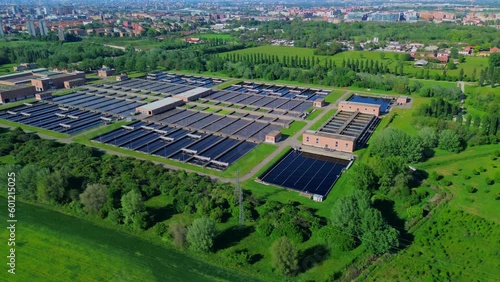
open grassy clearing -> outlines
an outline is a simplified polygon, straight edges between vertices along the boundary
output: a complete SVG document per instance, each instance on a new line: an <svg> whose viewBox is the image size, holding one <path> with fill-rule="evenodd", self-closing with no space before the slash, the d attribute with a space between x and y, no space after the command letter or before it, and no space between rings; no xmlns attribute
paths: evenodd
<svg viewBox="0 0 500 282"><path fill-rule="evenodd" d="M20 128L27 132L34 132L49 136L56 138L66 138L70 137L70 135L57 132L44 129L27 125L2 119L0 119L0 124L5 126L7 127L16 128Z"/></svg>
<svg viewBox="0 0 500 282"><path fill-rule="evenodd" d="M500 206L497 198L500 192L500 187L497 183L489 185L485 182L487 177L491 178L498 177L499 172L497 168L498 160L493 160L491 156L483 156L482 149L491 152L492 146L483 146L469 149L462 153L467 154L467 158L436 164L426 171L431 172L435 171L444 176L438 185L452 195L452 200L437 210L433 216L416 231L414 243L407 249L399 253L387 263L374 267L369 279L375 281L381 279L388 280L405 280L417 276L425 280L439 280L446 279L458 281L496 281L500 274L500 263L498 259L498 238L500 238ZM442 155L441 159L450 158ZM479 175L473 172L479 170ZM476 190L469 190L471 186Z"/></svg>
<svg viewBox="0 0 500 282"><path fill-rule="evenodd" d="M498 239L500 235L500 229L497 224L491 222L464 211L452 201L436 211L434 215L423 224L414 234L415 238L413 244L408 248L402 251L389 261L373 267L366 277L362 276L358 280L369 281L407 281L414 280L416 276L423 281L470 281L474 280L481 281L498 281L500 265L498 259Z"/></svg>
<svg viewBox="0 0 500 282"><path fill-rule="evenodd" d="M17 64L2 64L4 65L0 65L0 75L10 74L14 73L13 67Z"/></svg>
<svg viewBox="0 0 500 282"><path fill-rule="evenodd" d="M38 206L17 202L17 218L22 224L17 225L16 257L17 263L16 274L9 277L8 281L40 281L45 280L49 277L55 277L61 281L95 281L99 280L110 281L246 281L255 279L244 274L214 266L174 250L160 246L122 232L98 226L84 220L69 216ZM1 247L2 253L7 254L9 246L5 244ZM5 239L8 235L8 230L3 227L1 234ZM6 198L0 197L1 205L6 207ZM1 213L0 218L5 222L7 214ZM4 274L5 279L9 274Z"/></svg>
<svg viewBox="0 0 500 282"><path fill-rule="evenodd" d="M313 124L308 130L318 130L323 125L331 118L333 117L336 112L336 110L329 110L324 116Z"/></svg>
<svg viewBox="0 0 500 282"><path fill-rule="evenodd" d="M324 98L324 102L329 104L332 103L333 103L338 100L341 96L345 94L346 91L344 90L342 90L338 89L340 90L335 90L330 93Z"/></svg>
<svg viewBox="0 0 500 282"><path fill-rule="evenodd" d="M191 35L190 36L190 37L206 39L216 39L229 40L233 40L234 38L232 35L228 34L210 33L196 33Z"/></svg>
<svg viewBox="0 0 500 282"><path fill-rule="evenodd" d="M261 46L228 52L229 53L236 53L241 55L261 53L262 54L279 56L278 57L281 61L283 56L297 56L300 58L313 56L320 59L320 64L324 64L327 58L333 60L337 66L341 66L343 60L369 60L378 61L379 64L386 65L392 70L398 65L398 61L401 55L403 54L394 52L370 51L347 51L336 54L333 56L314 56L314 49L308 48L289 47L281 46ZM480 70L488 66L488 59L483 57L467 57L465 62L457 65L457 69L453 70L447 70L447 74L453 76L458 76L460 72L460 69L463 69L466 76L471 76L475 67L476 69L476 77L478 77ZM414 74L422 72L422 70L427 71L427 68L414 67L414 61L404 62L404 74ZM437 69L429 69L429 73L431 77L436 74L441 75L443 71L440 64Z"/></svg>
<svg viewBox="0 0 500 282"><path fill-rule="evenodd" d="M309 114L306 118L306 120L313 120L325 110L323 109L314 109L311 114Z"/></svg>
<svg viewBox="0 0 500 282"><path fill-rule="evenodd" d="M27 99L19 101L9 103L5 104L0 104L0 110L10 109L11 108L24 105L26 103L33 103L37 101L33 98L30 99Z"/></svg>
<svg viewBox="0 0 500 282"><path fill-rule="evenodd" d="M286 138L290 137L294 135L302 129L307 125L307 123L303 121L294 121L290 124L289 128L283 128L281 131L282 135Z"/></svg>

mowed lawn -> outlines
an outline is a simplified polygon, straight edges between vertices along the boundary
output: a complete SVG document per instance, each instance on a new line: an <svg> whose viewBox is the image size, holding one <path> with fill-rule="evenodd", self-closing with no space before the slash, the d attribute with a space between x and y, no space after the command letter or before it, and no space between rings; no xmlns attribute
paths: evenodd
<svg viewBox="0 0 500 282"><path fill-rule="evenodd" d="M2 277L8 281L80 281L254 281L250 277L205 263L173 250L162 247L124 233L97 226L91 223L37 206L18 202L17 206L16 253L16 275L8 276L6 264L4 264ZM9 247L4 243L0 249L5 262ZM6 228L2 228L0 233L3 238L7 238L8 232ZM0 220L6 224L6 213L1 213ZM6 199L0 196L1 205L6 207Z"/></svg>

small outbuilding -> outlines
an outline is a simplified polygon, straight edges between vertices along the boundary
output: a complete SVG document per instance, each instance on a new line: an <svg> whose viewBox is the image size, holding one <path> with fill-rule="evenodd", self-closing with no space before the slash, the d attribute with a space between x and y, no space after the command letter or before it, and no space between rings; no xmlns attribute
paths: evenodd
<svg viewBox="0 0 500 282"><path fill-rule="evenodd" d="M324 105L324 100L322 99L317 99L313 101L313 106L319 108L323 107Z"/></svg>
<svg viewBox="0 0 500 282"><path fill-rule="evenodd" d="M407 104L409 100L407 96L399 96L396 100L396 104L399 105L403 105Z"/></svg>
<svg viewBox="0 0 500 282"><path fill-rule="evenodd" d="M50 92L45 92L43 93L36 93L35 95L35 99L38 100L51 100L52 98L52 93Z"/></svg>
<svg viewBox="0 0 500 282"><path fill-rule="evenodd" d="M98 77L109 77L114 75L115 73L115 69L104 66L102 68L98 69Z"/></svg>
<svg viewBox="0 0 500 282"><path fill-rule="evenodd" d="M277 130L274 130L267 134L266 134L265 138L265 142L274 144L280 140L282 136L281 132Z"/></svg>
<svg viewBox="0 0 500 282"><path fill-rule="evenodd" d="M66 89L70 89L76 87L85 85L85 79L81 78L76 78L78 79L75 79L64 81L64 86Z"/></svg>
<svg viewBox="0 0 500 282"><path fill-rule="evenodd" d="M317 202L323 202L324 198L324 197L323 195L315 194L313 196L313 200Z"/></svg>
<svg viewBox="0 0 500 282"><path fill-rule="evenodd" d="M414 62L414 66L419 67L423 67L427 65L428 63L428 61L421 59L422 60L418 60Z"/></svg>

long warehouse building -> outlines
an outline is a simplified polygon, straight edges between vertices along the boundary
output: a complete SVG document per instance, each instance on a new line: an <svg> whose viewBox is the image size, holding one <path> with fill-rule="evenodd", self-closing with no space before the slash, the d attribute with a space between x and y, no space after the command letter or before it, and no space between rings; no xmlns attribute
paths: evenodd
<svg viewBox="0 0 500 282"><path fill-rule="evenodd" d="M167 98L162 99L136 108L136 111L142 114L148 115L150 116L159 114L184 104L184 101L176 98L171 97L167 97Z"/></svg>

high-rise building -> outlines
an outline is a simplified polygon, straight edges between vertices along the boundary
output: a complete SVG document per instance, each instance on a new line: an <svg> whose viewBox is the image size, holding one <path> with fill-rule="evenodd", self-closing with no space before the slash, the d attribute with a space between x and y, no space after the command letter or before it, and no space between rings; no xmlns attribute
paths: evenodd
<svg viewBox="0 0 500 282"><path fill-rule="evenodd" d="M39 25L40 35L47 35L48 33L47 27L44 19L40 20L39 21Z"/></svg>
<svg viewBox="0 0 500 282"><path fill-rule="evenodd" d="M58 31L58 35L59 41L65 41L64 30L63 28L59 28Z"/></svg>
<svg viewBox="0 0 500 282"><path fill-rule="evenodd" d="M4 35L3 27L2 20L0 17L0 37L3 37Z"/></svg>
<svg viewBox="0 0 500 282"><path fill-rule="evenodd" d="M17 6L15 5L11 7L11 10L12 14L17 14L19 11Z"/></svg>
<svg viewBox="0 0 500 282"><path fill-rule="evenodd" d="M32 16L30 15L29 14L27 21L27 25L26 23L28 32L31 36L36 36L36 31Z"/></svg>

